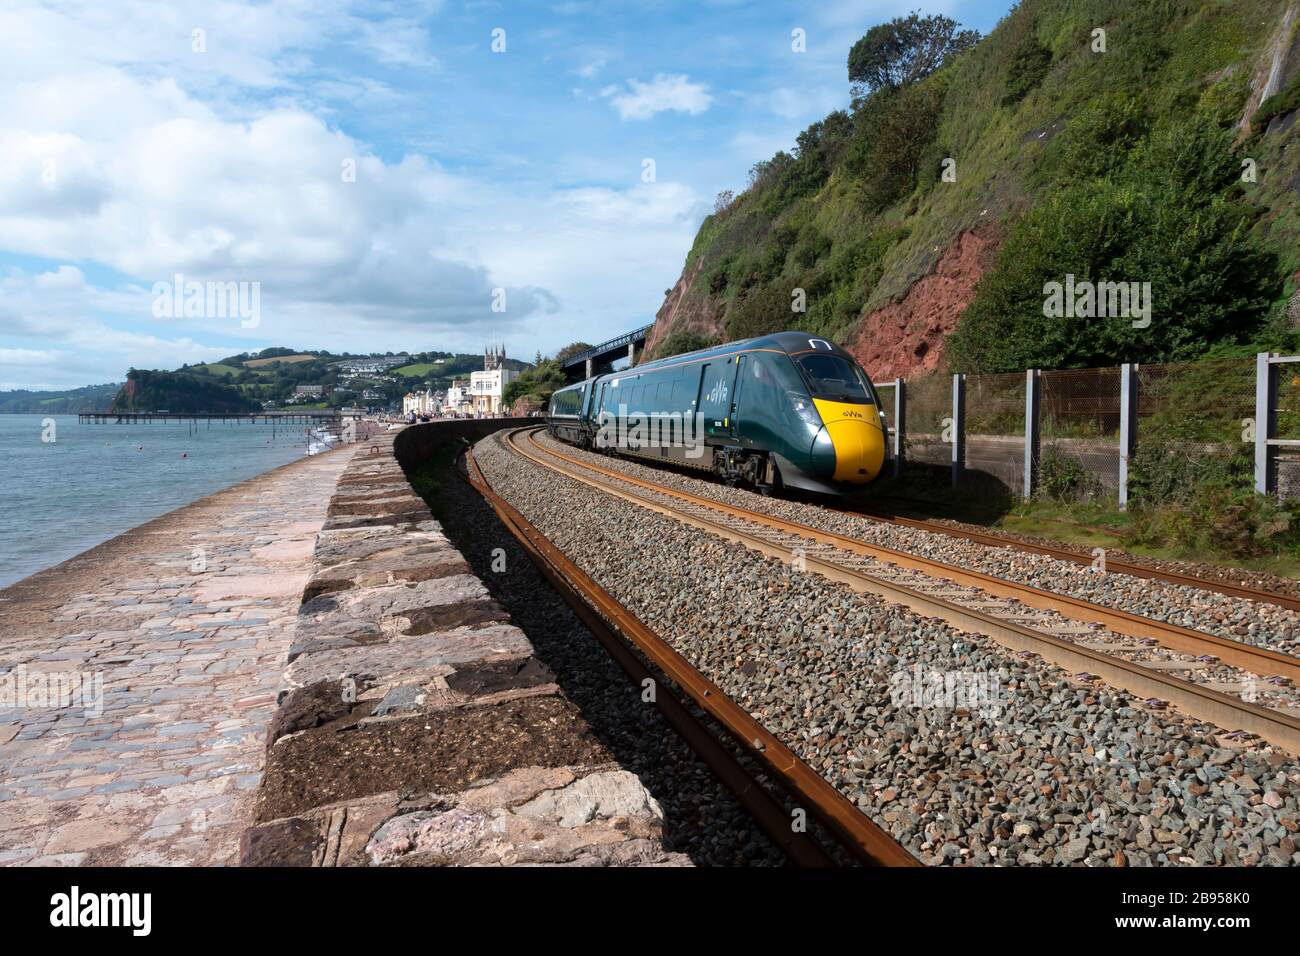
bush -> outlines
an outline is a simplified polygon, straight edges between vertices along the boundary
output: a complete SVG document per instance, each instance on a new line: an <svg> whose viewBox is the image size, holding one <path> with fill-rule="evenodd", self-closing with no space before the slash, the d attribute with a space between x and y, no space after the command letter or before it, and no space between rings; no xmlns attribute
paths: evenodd
<svg viewBox="0 0 1300 956"><path fill-rule="evenodd" d="M1002 101L1004 106L1012 106L1018 103L1041 84L1050 69L1053 59L1051 50L1041 44L1033 34L1028 34L1014 53L1006 78L1006 91Z"/></svg>
<svg viewBox="0 0 1300 956"><path fill-rule="evenodd" d="M671 333L661 342L656 350L656 358L664 358L708 348L721 343L716 338L688 329L681 329Z"/></svg>
<svg viewBox="0 0 1300 956"><path fill-rule="evenodd" d="M1123 167L1105 178L1071 184L1049 194L1015 224L950 340L949 360L955 372L1002 372L1034 367L1055 368L1098 367L1125 361L1167 362L1200 357L1212 344L1247 340L1261 328L1282 284L1277 254L1262 249L1246 234L1253 211L1235 193L1240 168L1231 133L1202 117L1161 127L1131 153ZM1063 283L1068 273L1080 281L1150 282L1153 306L1152 327L1135 329L1129 319L1044 316L1045 284Z"/></svg>
<svg viewBox="0 0 1300 956"><path fill-rule="evenodd" d="M1184 500L1154 506L1141 504L1131 509L1131 524L1125 535L1125 543L1168 548L1204 556L1216 555L1236 559L1247 559L1300 551L1300 502L1281 503L1273 498L1212 485L1202 485Z"/></svg>
<svg viewBox="0 0 1300 956"><path fill-rule="evenodd" d="M1062 502L1091 501L1105 493L1101 481L1087 471L1080 459L1050 451L1041 458L1039 473L1038 495L1049 500Z"/></svg>

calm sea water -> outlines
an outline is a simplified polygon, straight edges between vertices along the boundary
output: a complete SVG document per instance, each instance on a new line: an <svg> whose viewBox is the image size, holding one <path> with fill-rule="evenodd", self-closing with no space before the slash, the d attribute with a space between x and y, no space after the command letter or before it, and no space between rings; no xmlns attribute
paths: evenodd
<svg viewBox="0 0 1300 956"><path fill-rule="evenodd" d="M44 415L0 415L0 588L62 561L160 515L274 467L304 457L308 441L303 426L222 423L102 425L79 425L76 416L53 416L55 441L42 441Z"/></svg>

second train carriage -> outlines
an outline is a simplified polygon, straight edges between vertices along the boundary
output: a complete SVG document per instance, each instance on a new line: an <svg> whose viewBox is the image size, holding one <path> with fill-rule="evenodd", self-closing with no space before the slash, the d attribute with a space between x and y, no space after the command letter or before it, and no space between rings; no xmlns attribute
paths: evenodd
<svg viewBox="0 0 1300 956"><path fill-rule="evenodd" d="M784 486L837 495L860 489L880 475L887 455L887 428L881 404L868 376L847 352L825 339L796 332L783 332L680 355L591 379L556 391L551 400L547 427L555 437L578 445L707 468L725 479L743 481L765 490Z"/></svg>

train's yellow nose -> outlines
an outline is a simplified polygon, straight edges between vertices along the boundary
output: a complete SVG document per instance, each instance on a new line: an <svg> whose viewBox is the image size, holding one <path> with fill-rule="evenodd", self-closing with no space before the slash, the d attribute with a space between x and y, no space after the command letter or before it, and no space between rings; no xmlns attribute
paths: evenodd
<svg viewBox="0 0 1300 956"><path fill-rule="evenodd" d="M879 416L875 406L831 402L813 399L834 448L836 463L834 480L866 484L878 475L883 465L885 454L885 437L881 429Z"/></svg>

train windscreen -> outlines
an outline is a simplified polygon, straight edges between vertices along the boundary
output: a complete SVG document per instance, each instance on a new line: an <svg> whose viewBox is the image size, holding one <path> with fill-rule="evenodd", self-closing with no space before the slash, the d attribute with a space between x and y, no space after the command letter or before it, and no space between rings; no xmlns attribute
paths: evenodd
<svg viewBox="0 0 1300 956"><path fill-rule="evenodd" d="M851 363L842 357L834 354L807 354L797 359L809 382L813 397L829 401L858 404L873 404L873 399L864 375Z"/></svg>

